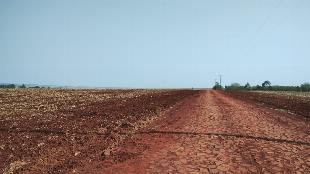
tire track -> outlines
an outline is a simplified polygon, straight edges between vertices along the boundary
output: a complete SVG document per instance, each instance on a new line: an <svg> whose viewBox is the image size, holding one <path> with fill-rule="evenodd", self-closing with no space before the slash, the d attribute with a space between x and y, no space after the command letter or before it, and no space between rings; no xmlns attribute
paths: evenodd
<svg viewBox="0 0 310 174"><path fill-rule="evenodd" d="M310 173L310 140L307 132L308 122L303 123L293 119L288 115L284 115L280 112L261 107L232 98L218 91L205 91L198 96L188 100L157 122L153 123L148 127L137 132L135 136L126 142L111 154L141 154L132 158L118 162L114 162L110 159L117 159L119 156L103 161L102 167L97 173L196 173L268 173ZM287 121L292 121L292 124L283 124ZM280 116L282 121L277 121Z"/></svg>

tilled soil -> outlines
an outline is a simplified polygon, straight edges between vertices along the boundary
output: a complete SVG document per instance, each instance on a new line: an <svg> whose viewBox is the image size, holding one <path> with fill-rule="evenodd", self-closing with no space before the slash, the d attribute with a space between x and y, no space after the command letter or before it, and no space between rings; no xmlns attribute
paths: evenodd
<svg viewBox="0 0 310 174"><path fill-rule="evenodd" d="M74 171L75 168L82 167L86 164L91 163L100 162L108 157L112 149L125 138L154 120L163 112L181 101L185 98L199 93L199 91L187 90L63 90L41 89L20 89L16 90L0 90L0 168L0 172L9 173L66 173Z"/></svg>
<svg viewBox="0 0 310 174"><path fill-rule="evenodd" d="M287 96L284 91L281 95L275 93L259 92L254 92L236 91L232 91L227 93L232 96L243 100L252 101L265 104L266 106L273 107L277 109L282 109L282 111L292 112L301 115L310 119L310 97L303 97L291 95L289 91Z"/></svg>
<svg viewBox="0 0 310 174"><path fill-rule="evenodd" d="M280 111L261 105L240 100L231 96L226 93L215 91L204 91L200 95L186 98L183 103L169 110L159 119L139 131L133 136L125 140L122 144L112 151L109 157L99 162L89 163L82 168L76 168L71 172L84 173L203 173L294 173L310 173L310 121L302 116Z"/></svg>

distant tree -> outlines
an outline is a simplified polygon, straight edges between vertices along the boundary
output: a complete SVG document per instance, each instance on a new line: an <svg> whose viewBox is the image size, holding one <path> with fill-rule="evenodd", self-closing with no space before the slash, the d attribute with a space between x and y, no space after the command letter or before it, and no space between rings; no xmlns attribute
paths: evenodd
<svg viewBox="0 0 310 174"><path fill-rule="evenodd" d="M246 89L251 89L251 87L249 83L247 82L244 87Z"/></svg>
<svg viewBox="0 0 310 174"><path fill-rule="evenodd" d="M255 90L261 90L263 88L259 85L256 85Z"/></svg>
<svg viewBox="0 0 310 174"><path fill-rule="evenodd" d="M233 83L232 82L231 87L238 88L241 86L239 83Z"/></svg>
<svg viewBox="0 0 310 174"><path fill-rule="evenodd" d="M16 85L14 84L7 84L9 85L4 85L3 88L16 88Z"/></svg>
<svg viewBox="0 0 310 174"><path fill-rule="evenodd" d="M22 88L26 88L25 84L23 84L19 87Z"/></svg>
<svg viewBox="0 0 310 174"><path fill-rule="evenodd" d="M239 90L243 89L239 83L233 83L229 86L225 86L225 90Z"/></svg>
<svg viewBox="0 0 310 174"><path fill-rule="evenodd" d="M307 92L309 92L310 90L310 83L303 83L300 87L302 91Z"/></svg>
<svg viewBox="0 0 310 174"><path fill-rule="evenodd" d="M262 84L262 87L265 88L268 86L269 88L271 86L271 82L267 80L266 82L265 80Z"/></svg>
<svg viewBox="0 0 310 174"><path fill-rule="evenodd" d="M31 86L33 87L28 87L31 88L40 88L40 86Z"/></svg>
<svg viewBox="0 0 310 174"><path fill-rule="evenodd" d="M213 87L214 90L222 90L223 88L217 81Z"/></svg>

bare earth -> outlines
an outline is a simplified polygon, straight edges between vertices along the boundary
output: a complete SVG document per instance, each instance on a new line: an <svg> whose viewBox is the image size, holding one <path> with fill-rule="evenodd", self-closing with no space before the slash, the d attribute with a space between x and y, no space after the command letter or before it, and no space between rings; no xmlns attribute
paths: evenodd
<svg viewBox="0 0 310 174"><path fill-rule="evenodd" d="M257 104L253 102L245 102L218 91L204 91L199 94L185 99L182 103L171 109L160 119L155 121L126 140L117 148L112 151L110 156L101 162L94 163L90 163L83 167L72 170L72 172L83 173L91 172L92 173L310 173L310 125L309 120L301 116L268 108Z"/></svg>
<svg viewBox="0 0 310 174"><path fill-rule="evenodd" d="M0 173L8 174L11 173L68 173L76 168L95 161L101 161L106 158L108 150L136 131L161 115L161 113L188 97L200 92L192 90L141 90L137 89L123 90L107 90L85 89L76 90L66 89L0 89Z"/></svg>

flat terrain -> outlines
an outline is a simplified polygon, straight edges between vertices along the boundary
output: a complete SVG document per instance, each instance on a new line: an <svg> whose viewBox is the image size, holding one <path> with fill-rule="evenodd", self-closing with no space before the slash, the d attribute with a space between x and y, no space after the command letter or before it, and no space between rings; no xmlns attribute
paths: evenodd
<svg viewBox="0 0 310 174"><path fill-rule="evenodd" d="M85 169L97 168L99 173L217 173L310 173L310 131L309 122L301 116L282 112L252 103L246 102L230 97L225 93L214 91L207 91L202 93L198 96L187 99L183 104L173 109L163 118L153 123L147 128L143 129L132 138L124 142L114 153L114 157L96 165Z"/></svg>
<svg viewBox="0 0 310 174"><path fill-rule="evenodd" d="M310 124L306 109L298 110L299 104L309 99L297 98L290 100L290 106L297 106L291 110L276 109L275 101L286 103L286 99L271 96L275 94L264 94L264 98L269 95L269 102L261 103L262 94L254 93L250 95L209 90L205 91L179 90L104 90L27 90L23 91L17 90L7 91L1 89L1 111L0 118L1 128L0 151L1 155L0 168L6 172L15 171L21 173L310 173Z"/></svg>
<svg viewBox="0 0 310 174"><path fill-rule="evenodd" d="M228 92L228 94L236 98L246 101L250 101L258 102L258 103L266 105L267 107L271 107L285 112L289 112L304 116L305 117L310 118L310 92L298 92L276 91L257 91L253 92L241 91L236 91L232 92Z"/></svg>
<svg viewBox="0 0 310 174"><path fill-rule="evenodd" d="M290 91L254 91L256 92L270 94L275 94L284 96L301 97L310 98L310 92L306 92Z"/></svg>
<svg viewBox="0 0 310 174"><path fill-rule="evenodd" d="M190 90L65 90L43 89L0 89L0 171L7 173L15 172L20 173L66 173L79 166L85 162L100 161L105 158L106 152L110 148L117 145L120 141L158 117L165 110L171 107L186 97L198 92Z"/></svg>

